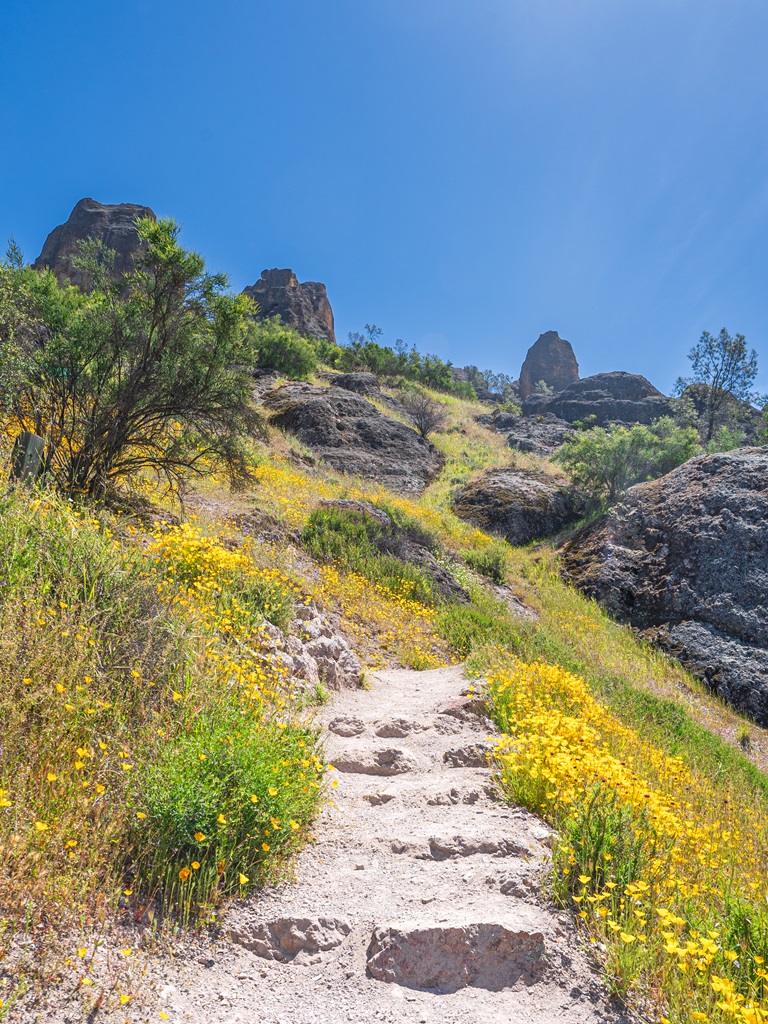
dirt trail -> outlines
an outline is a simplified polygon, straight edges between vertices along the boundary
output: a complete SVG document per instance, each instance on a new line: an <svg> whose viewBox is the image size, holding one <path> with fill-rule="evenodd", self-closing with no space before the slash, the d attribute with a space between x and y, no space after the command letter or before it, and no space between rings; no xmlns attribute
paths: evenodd
<svg viewBox="0 0 768 1024"><path fill-rule="evenodd" d="M189 960L179 959L159 982L160 1006L172 1021L315 1024L403 1022L469 1024L625 1022L626 1018L611 1006L598 976L591 970L566 917L549 907L541 894L541 877L546 869L548 830L532 814L497 802L484 756L490 726L461 695L467 685L460 667L424 672L385 670L373 676L371 689L342 692L323 713L329 758L338 768L339 787L317 826L318 841L300 855L295 881L237 906L226 919L229 937L212 944L210 956L201 956L199 946Z"/></svg>

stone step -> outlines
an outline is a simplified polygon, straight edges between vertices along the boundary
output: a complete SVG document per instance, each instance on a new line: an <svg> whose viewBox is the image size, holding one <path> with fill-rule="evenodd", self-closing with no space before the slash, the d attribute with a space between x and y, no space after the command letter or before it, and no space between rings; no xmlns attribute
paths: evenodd
<svg viewBox="0 0 768 1024"><path fill-rule="evenodd" d="M473 920L459 918L447 921L400 921L379 926L374 929L367 953L367 971L374 979L412 988L448 993L470 986L497 991L522 985L529 986L542 980L546 973L547 963L543 933L533 915L528 920L524 917Z"/></svg>

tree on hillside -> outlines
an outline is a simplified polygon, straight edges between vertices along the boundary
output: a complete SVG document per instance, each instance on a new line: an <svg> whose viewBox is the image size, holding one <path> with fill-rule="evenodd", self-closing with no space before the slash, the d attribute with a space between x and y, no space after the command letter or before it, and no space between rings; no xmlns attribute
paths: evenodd
<svg viewBox="0 0 768 1024"><path fill-rule="evenodd" d="M102 271L105 260L87 244L83 249L82 261L95 286L86 295L71 287L60 288L53 274L6 263L0 275L0 310L15 309L16 321L9 325L0 315L0 347L11 346L17 359L16 386L8 409L20 430L31 429L45 439L44 469L63 489L102 496L134 474L149 470L176 488L185 474L220 464L234 481L247 475L242 440L257 427L258 418L251 408L248 374L234 367L252 361L248 338L252 305L246 297L227 293L225 276L206 273L202 257L178 245L178 226L171 220L136 222L143 245L133 273L111 283Z"/></svg>
<svg viewBox="0 0 768 1024"><path fill-rule="evenodd" d="M662 476L701 452L695 428L678 426L671 417L662 417L649 426L637 423L630 427L614 426L607 428L595 427L578 431L557 450L553 458L568 470L574 484L586 494L596 506L614 503L626 489L636 483Z"/></svg>
<svg viewBox="0 0 768 1024"><path fill-rule="evenodd" d="M416 388L411 387L402 391L400 399L402 405L420 435L426 439L430 433L443 427L446 421L446 412L442 405L426 393Z"/></svg>
<svg viewBox="0 0 768 1024"><path fill-rule="evenodd" d="M705 331L689 354L693 373L687 378L679 377L676 383L676 394L681 395L690 385L705 385L702 435L705 445L712 440L718 421L718 415L734 396L738 401L748 403L754 399L752 388L758 371L756 350L747 350L745 336L738 334L732 338L724 327L716 337Z"/></svg>

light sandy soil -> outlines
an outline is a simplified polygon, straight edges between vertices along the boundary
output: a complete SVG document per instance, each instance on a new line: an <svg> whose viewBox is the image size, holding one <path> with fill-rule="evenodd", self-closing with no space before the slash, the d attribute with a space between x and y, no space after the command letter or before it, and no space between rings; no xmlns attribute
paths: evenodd
<svg viewBox="0 0 768 1024"><path fill-rule="evenodd" d="M477 713L477 702L460 700L467 683L459 666L427 672L388 670L375 674L369 690L343 691L323 713L329 756L338 769L339 786L317 825L318 840L300 855L295 881L236 905L226 918L225 936L207 946L178 947L175 961L156 960L149 971L158 996L157 1009L144 1019L157 1021L159 1008L173 1021L219 1024L331 1024L338 1022L409 1024L511 1024L616 1022L629 1020L608 999L603 985L581 949L568 918L547 904L542 884L547 870L549 832L533 814L498 802L483 752L492 726Z"/></svg>

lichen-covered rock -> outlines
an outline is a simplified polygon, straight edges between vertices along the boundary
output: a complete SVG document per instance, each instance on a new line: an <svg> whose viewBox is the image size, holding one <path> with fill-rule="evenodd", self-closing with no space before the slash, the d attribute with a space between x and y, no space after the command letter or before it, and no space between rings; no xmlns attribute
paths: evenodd
<svg viewBox="0 0 768 1024"><path fill-rule="evenodd" d="M454 510L459 517L486 531L502 536L512 544L520 545L552 535L578 519L583 513L580 502L563 476L549 476L541 472L511 468L489 470L464 487L454 500Z"/></svg>
<svg viewBox="0 0 768 1024"><path fill-rule="evenodd" d="M679 658L722 697L764 725L768 725L768 448L745 448L731 452L695 458L660 479L635 486L608 515L570 539L561 552L563 570L578 587L599 600L618 619L636 626Z"/></svg>
<svg viewBox="0 0 768 1024"><path fill-rule="evenodd" d="M263 271L259 280L253 285L242 290L259 305L259 317L280 316L282 323L304 336L321 338L335 343L334 319L325 284L317 282L300 282L291 269L272 269Z"/></svg>
<svg viewBox="0 0 768 1024"><path fill-rule="evenodd" d="M595 375L575 382L553 396L530 394L523 403L524 415L533 416L549 414L571 423L594 415L596 425L602 426L610 422L637 423L649 424L659 417L672 414L673 402L667 398L643 376L617 371Z"/></svg>
<svg viewBox="0 0 768 1024"><path fill-rule="evenodd" d="M535 392L536 386L541 380L556 392L561 391L579 379L578 364L571 345L567 340L561 339L556 331L549 331L542 334L528 351L521 370L518 386L520 397L524 399Z"/></svg>
<svg viewBox="0 0 768 1024"><path fill-rule="evenodd" d="M154 212L148 207L132 204L104 205L90 198L84 198L77 203L66 222L54 228L47 237L40 255L32 266L37 270L50 268L61 283L68 279L74 285L81 286L85 284L82 271L75 267L73 260L80 255L79 242L92 237L100 241L115 253L114 272L117 276L134 270L134 259L140 247L136 224L138 218L155 218Z"/></svg>
<svg viewBox="0 0 768 1024"><path fill-rule="evenodd" d="M443 466L444 458L437 448L411 428L386 416L360 396L341 388L317 386L304 383L290 383L274 389L264 397L264 406L271 412L273 424L293 433L319 457L335 470L375 480L398 492L421 492Z"/></svg>
<svg viewBox="0 0 768 1024"><path fill-rule="evenodd" d="M365 396L381 395L379 381L375 374L363 371L340 373L327 371L317 375L322 379L334 386Z"/></svg>

